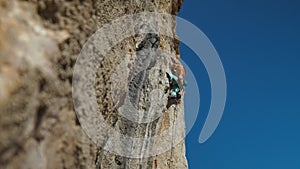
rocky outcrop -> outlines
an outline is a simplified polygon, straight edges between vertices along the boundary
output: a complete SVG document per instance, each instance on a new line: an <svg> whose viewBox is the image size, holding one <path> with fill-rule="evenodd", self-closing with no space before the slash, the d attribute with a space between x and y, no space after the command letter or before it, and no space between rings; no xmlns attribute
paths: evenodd
<svg viewBox="0 0 300 169"><path fill-rule="evenodd" d="M150 48L160 49L175 56L174 60L179 59L178 40L161 35L149 34L143 34L127 38L107 53L108 57L103 60L97 73L96 85L99 108L108 123L123 134L138 137L157 135L170 128L171 134L170 149L162 153L149 157L145 156L141 153L141 158L135 158L123 157L110 152L98 146L92 141L81 127L73 106L72 93L72 79L74 65L82 47L88 39L97 29L119 17L144 11L168 13L176 15L181 5L181 0L146 1L136 0L127 1L109 0L74 0L70 1L62 0L0 0L0 132L0 168L9 168L40 169L49 168L53 169L68 168L152 168L169 169L178 168L182 169L187 168L184 141L180 140L180 144L173 144L177 136L184 134L183 105L182 100L184 96L174 99L170 94L170 85L172 81L167 73L176 70L178 77L184 76L181 65L171 60L165 61L163 55L158 58L153 57L149 63L137 60L139 55L149 58L149 54L141 52L151 42ZM149 109L150 102L146 99L151 90L156 89L163 92L160 103L163 115L151 122L139 124L121 117L118 112L123 104L116 108L109 91L116 77L120 77L125 72L115 73L120 65L120 60L125 60L126 67L130 63L127 69L131 76L121 82L130 89L128 93L133 103L142 110ZM150 144L140 148L141 152L148 151L155 146ZM139 64L148 65L147 71L137 71ZM175 22L170 25L175 36ZM179 123L174 126L174 119L179 119ZM142 118L148 114L140 114L137 118ZM156 41L152 41L153 37Z"/></svg>

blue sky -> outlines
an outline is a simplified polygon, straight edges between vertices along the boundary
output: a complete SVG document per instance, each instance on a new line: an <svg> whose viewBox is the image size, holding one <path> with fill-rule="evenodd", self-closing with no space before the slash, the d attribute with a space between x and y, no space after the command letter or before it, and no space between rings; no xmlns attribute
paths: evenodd
<svg viewBox="0 0 300 169"><path fill-rule="evenodd" d="M223 117L217 129L211 138L203 144L198 144L198 138L210 106L210 85L208 76L202 63L188 47L183 44L180 45L181 57L195 73L201 95L201 104L197 120L186 140L189 169L300 169L300 37L300 1L292 0L230 0L226 1L216 0L185 0L181 9L179 16L191 22L201 29L209 38L218 52L223 63L227 80L227 102Z"/></svg>

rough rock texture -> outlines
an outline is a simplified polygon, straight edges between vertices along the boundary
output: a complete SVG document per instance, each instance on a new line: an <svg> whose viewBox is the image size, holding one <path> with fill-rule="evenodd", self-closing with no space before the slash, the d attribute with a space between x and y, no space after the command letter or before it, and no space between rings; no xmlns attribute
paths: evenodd
<svg viewBox="0 0 300 169"><path fill-rule="evenodd" d="M73 107L71 88L73 68L77 57L83 45L92 34L103 25L123 15L137 13L143 11L153 11L177 14L181 5L181 0L142 1L138 0L125 1L120 0L5 0L0 0L0 146L0 168L48 169L77 168L100 168L104 169L131 168L138 168L183 169L188 167L185 157L185 147L183 141L166 152L149 158L133 159L118 156L105 151L93 143L81 128ZM136 43L140 42L148 35L141 35L125 39L108 53L110 59L104 60L101 67L98 71L97 86L99 107L110 124L125 134L135 136L155 135L173 126L173 120L183 113L183 102L174 103L169 107L164 109L164 115L151 123L140 125L121 118L117 113L106 89L110 87L110 81L109 76L118 64L119 57L128 57L134 66L138 55ZM140 89L139 98L135 97L135 101L139 103L142 108L147 108L147 101L143 100L152 86L168 91L168 78L164 71L173 67L168 63L161 73L153 70L148 72L143 89ZM178 41L161 35L158 48L178 56ZM165 100L164 104L169 104L168 92L164 96ZM180 124L184 130L183 117ZM173 146L171 141L169 146ZM133 65L130 69L134 69Z"/></svg>

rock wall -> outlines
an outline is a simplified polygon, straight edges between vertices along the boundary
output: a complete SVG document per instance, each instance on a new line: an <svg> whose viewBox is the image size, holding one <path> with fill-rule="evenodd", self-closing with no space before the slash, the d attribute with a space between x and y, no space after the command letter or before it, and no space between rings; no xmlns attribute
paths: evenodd
<svg viewBox="0 0 300 169"><path fill-rule="evenodd" d="M187 168L184 141L176 145L170 144L171 149L166 152L152 157L142 158L127 158L110 153L95 145L82 129L78 120L73 106L72 95L72 75L76 59L83 45L96 30L105 24L119 17L144 11L155 11L176 15L180 8L182 1L178 0L147 1L135 0L128 1L117 0L0 0L0 122L0 168L18 168L31 169L94 168L111 169L124 168L152 168L169 169L178 168L182 169ZM151 123L143 124L133 123L119 116L107 89L112 83L111 75L119 63L120 57L130 60L133 66L127 69L133 70L138 57L136 44L142 42L148 35L139 35L124 40L107 53L108 59L103 60L101 67L97 72L98 76L96 85L99 107L108 123L124 134L134 136L156 135L169 128L174 127L174 119L180 118L181 124L179 134L184 134L183 102L170 103L169 92L165 92L163 104L164 115ZM154 70L149 72L136 102L142 107L147 107L146 95L153 85L161 84L156 87L163 91L168 91L171 81L165 71L173 69L171 63L167 62L160 73ZM179 58L178 45L178 40L163 36L159 36L159 43L156 47L168 52ZM177 131L171 130L175 140ZM157 60L157 66L163 65L162 61ZM175 22L172 28L175 36ZM179 76L183 75L179 68ZM152 149L149 145L146 149Z"/></svg>

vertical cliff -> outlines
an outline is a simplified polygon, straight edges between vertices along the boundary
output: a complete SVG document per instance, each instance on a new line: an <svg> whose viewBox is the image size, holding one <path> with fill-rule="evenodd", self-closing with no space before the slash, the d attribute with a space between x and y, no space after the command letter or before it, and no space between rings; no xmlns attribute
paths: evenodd
<svg viewBox="0 0 300 169"><path fill-rule="evenodd" d="M104 169L139 168L182 169L187 168L184 140L176 139L184 136L183 101L183 89L178 84L178 79L174 80L173 73L181 82L184 75L183 69L179 62L178 40L154 33L138 34L143 25L135 27L136 35L125 39L113 47L99 65L95 86L99 109L107 123L122 134L143 139L137 144L130 144L128 150L119 151L132 153L133 148L138 152L139 158L126 157L107 151L92 141L81 127L80 122L75 113L72 97L72 85L73 71L76 60L83 46L91 35L104 25L120 17L145 11L165 13L176 15L180 8L182 0L133 0L129 1L115 0L0 0L0 144L0 168L13 168L38 169L51 168L55 169L70 168L99 168ZM130 101L141 113L136 115L137 119L152 119L148 123L133 122L119 115L125 105L121 98L116 105L110 90L112 87L122 94L126 93ZM146 140L150 136L158 135L168 130L170 138L167 150L153 156L149 156L157 143ZM175 37L175 20L163 26L170 28ZM158 98L149 96L154 89L162 93ZM159 54L158 50L170 54L171 58L167 59L163 53ZM148 110L153 109L150 105L156 105L154 113L147 114ZM122 140L114 140L115 145L122 144ZM136 20L136 22L147 22L147 20ZM162 25L152 25L154 29ZM130 90L123 91L124 86ZM182 91L172 91L178 88ZM106 139L103 144L107 144ZM112 84L121 84L116 86Z"/></svg>

